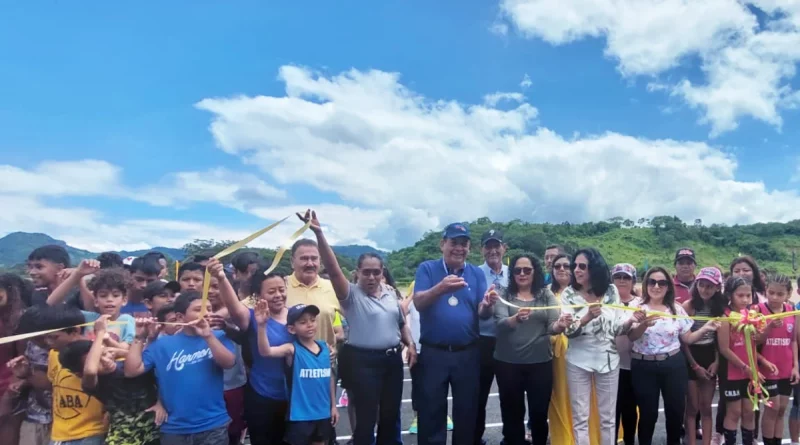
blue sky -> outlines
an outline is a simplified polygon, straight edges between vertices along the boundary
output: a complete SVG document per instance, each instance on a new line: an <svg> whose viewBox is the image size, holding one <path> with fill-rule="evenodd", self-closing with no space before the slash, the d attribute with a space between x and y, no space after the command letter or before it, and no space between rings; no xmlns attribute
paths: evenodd
<svg viewBox="0 0 800 445"><path fill-rule="evenodd" d="M178 245L194 238L236 239L294 210L314 206L337 243L365 243L389 249L413 243L423 233L454 221L487 215L496 220L575 221L674 214L689 219L728 223L800 219L799 174L800 82L795 74L800 53L800 9L778 9L768 0L743 5L733 0L714 0L685 8L679 0L626 2L597 1L505 0L498 2L364 2L299 4L286 2L177 2L17 4L0 5L0 201L7 210L0 218L0 233L40 230L78 246L93 249ZM259 242L273 247L296 228L292 221ZM503 92L499 102L485 96Z"/></svg>

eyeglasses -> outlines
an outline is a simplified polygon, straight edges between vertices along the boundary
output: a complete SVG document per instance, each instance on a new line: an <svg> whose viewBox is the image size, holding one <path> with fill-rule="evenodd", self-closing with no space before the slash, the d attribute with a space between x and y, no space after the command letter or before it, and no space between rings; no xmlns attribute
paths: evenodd
<svg viewBox="0 0 800 445"><path fill-rule="evenodd" d="M579 269L584 271L588 269L588 264L586 263L575 263L573 266L573 268Z"/></svg>
<svg viewBox="0 0 800 445"><path fill-rule="evenodd" d="M669 282L668 280L662 280L648 279L647 283L649 287L654 287L658 286L659 287L664 288L668 286Z"/></svg>
<svg viewBox="0 0 800 445"><path fill-rule="evenodd" d="M614 275L613 278L615 280L621 280L628 281L632 280L632 277L626 274L616 274L618 275Z"/></svg>
<svg viewBox="0 0 800 445"><path fill-rule="evenodd" d="M513 270L514 275L529 275L533 272L533 268L529 267L515 267Z"/></svg>
<svg viewBox="0 0 800 445"><path fill-rule="evenodd" d="M568 263L557 263L559 264L554 264L553 267L554 270L569 270L570 266Z"/></svg>

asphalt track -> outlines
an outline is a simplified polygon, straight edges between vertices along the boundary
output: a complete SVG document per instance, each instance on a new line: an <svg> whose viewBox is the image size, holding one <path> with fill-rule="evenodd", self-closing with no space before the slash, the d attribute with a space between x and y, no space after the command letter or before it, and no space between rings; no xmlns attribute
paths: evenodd
<svg viewBox="0 0 800 445"><path fill-rule="evenodd" d="M486 432L483 436L488 445L499 445L502 439L502 424L496 382L491 392L487 406ZM403 441L405 445L417 445L416 435L408 434L407 430L413 418L413 413L411 407L411 380L407 369L405 368L403 398L401 408L402 415ZM340 421L336 429L339 445L345 445L350 438L351 433L348 421L346 408L340 408ZM666 439L663 412L662 410L656 429L656 434L653 441L653 445L666 444ZM784 435L784 443L790 443L788 429L788 414ZM716 408L716 394L713 407ZM450 443L450 437L447 442Z"/></svg>

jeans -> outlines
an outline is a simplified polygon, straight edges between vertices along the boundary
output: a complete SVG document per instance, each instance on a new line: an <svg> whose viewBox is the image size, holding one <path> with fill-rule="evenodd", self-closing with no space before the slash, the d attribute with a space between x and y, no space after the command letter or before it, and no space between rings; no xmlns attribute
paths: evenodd
<svg viewBox="0 0 800 445"><path fill-rule="evenodd" d="M553 381L553 366L551 361L534 364L514 364L498 361L495 367L499 391L504 441L505 445L525 445L525 399L527 393L527 397L532 433L532 445L546 445L549 431L548 426L548 410L552 393Z"/></svg>
<svg viewBox="0 0 800 445"><path fill-rule="evenodd" d="M567 377L571 402L573 422L573 429L576 445L589 445L589 420L592 384L594 383L600 421L601 445L616 445L615 426L615 419L617 390L619 382L619 368L607 373L590 372L574 365L567 361Z"/></svg>
<svg viewBox="0 0 800 445"><path fill-rule="evenodd" d="M458 445L468 445L474 442L479 392L479 348L474 346L458 351L452 352L423 344L419 362L416 366L420 367L420 398L418 426L418 445L445 445L447 437L446 427L448 404L448 387L453 392L452 415L454 427L452 435L452 443Z"/></svg>
<svg viewBox="0 0 800 445"><path fill-rule="evenodd" d="M353 384L349 390L353 394L356 416L356 425L353 437L354 445L371 445L374 440L377 445L396 445L398 434L398 418L402 396L403 380L403 361L399 352L389 353L385 351L374 351L348 346L350 355L357 365L349 372L353 379ZM377 437L373 434L377 423Z"/></svg>
<svg viewBox="0 0 800 445"><path fill-rule="evenodd" d="M478 346L480 353L480 382L477 419L475 433L475 445L480 445L485 431L486 415L486 407L491 389L495 376L495 366L494 353L496 338L488 336L480 336Z"/></svg>
<svg viewBox="0 0 800 445"><path fill-rule="evenodd" d="M92 437L66 441L51 441L49 445L104 445L105 441L105 436L96 436Z"/></svg>
<svg viewBox="0 0 800 445"><path fill-rule="evenodd" d="M633 386L640 414L638 429L639 445L651 445L658 417L659 401L662 397L666 421L667 445L679 445L681 440L681 432L684 419L686 395L688 388L688 372L683 352L678 353L662 361L648 361L636 359L632 359L631 371Z"/></svg>
<svg viewBox="0 0 800 445"><path fill-rule="evenodd" d="M288 409L288 401L268 398L259 394L248 384L245 388L245 417L248 427L251 445L279 445L283 443L286 425L286 417Z"/></svg>
<svg viewBox="0 0 800 445"><path fill-rule="evenodd" d="M631 370L620 369L616 408L616 434L618 438L620 424L622 424L624 432L624 436L623 440L625 445L634 445L638 418L637 407L632 383Z"/></svg>

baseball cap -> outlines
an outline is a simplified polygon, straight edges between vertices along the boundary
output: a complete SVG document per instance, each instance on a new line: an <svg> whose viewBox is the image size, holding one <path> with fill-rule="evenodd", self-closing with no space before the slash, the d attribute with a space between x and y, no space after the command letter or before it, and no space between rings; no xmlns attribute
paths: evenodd
<svg viewBox="0 0 800 445"><path fill-rule="evenodd" d="M695 280L705 280L710 282L716 285L721 285L723 277L719 269L715 267L706 267L702 268L696 276Z"/></svg>
<svg viewBox="0 0 800 445"><path fill-rule="evenodd" d="M695 252L691 249L687 247L679 248L676 253L674 262L677 263L679 260L687 258L691 259L692 261L696 263Z"/></svg>
<svg viewBox="0 0 800 445"><path fill-rule="evenodd" d="M307 313L315 316L319 314L320 312L319 308L314 305L309 305L299 304L289 308L287 316L287 324L291 325L295 323L302 315Z"/></svg>
<svg viewBox="0 0 800 445"><path fill-rule="evenodd" d="M469 229L467 225L462 223L452 223L445 227L443 234L443 239L450 239L462 237L470 238L470 234Z"/></svg>
<svg viewBox="0 0 800 445"><path fill-rule="evenodd" d="M147 285L143 291L142 296L142 300L151 300L155 297L163 293L164 290L170 290L174 293L180 292L180 284L176 281L165 282L160 280L157 280Z"/></svg>
<svg viewBox="0 0 800 445"><path fill-rule="evenodd" d="M491 229L483 234L481 238L481 244L484 245L489 241L493 240L497 241L502 244L503 242L503 232L499 230Z"/></svg>
<svg viewBox="0 0 800 445"><path fill-rule="evenodd" d="M626 274L632 278L636 278L637 273L636 268L632 265L628 263L621 263L615 265L612 269L611 273L612 277L618 274Z"/></svg>
<svg viewBox="0 0 800 445"><path fill-rule="evenodd" d="M131 266L136 257L132 256L130 256L123 259L123 265L126 266Z"/></svg>

